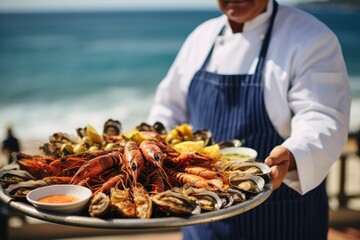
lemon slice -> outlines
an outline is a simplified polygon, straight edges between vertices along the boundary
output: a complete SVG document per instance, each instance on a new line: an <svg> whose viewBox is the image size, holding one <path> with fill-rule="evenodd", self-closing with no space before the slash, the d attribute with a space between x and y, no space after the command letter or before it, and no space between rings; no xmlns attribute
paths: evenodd
<svg viewBox="0 0 360 240"><path fill-rule="evenodd" d="M220 158L221 154L220 153L220 148L218 144L213 144L215 145L209 145L211 146L204 147L203 152L203 153L212 158L216 159Z"/></svg>
<svg viewBox="0 0 360 240"><path fill-rule="evenodd" d="M182 125L177 126L170 131L166 138L166 142L173 144L175 142L180 142L190 140L193 138L192 132L192 128L190 125L186 124L182 124Z"/></svg>
<svg viewBox="0 0 360 240"><path fill-rule="evenodd" d="M173 148L179 152L194 151L202 152L204 148L204 141L183 141L185 142L181 142L174 145Z"/></svg>
<svg viewBox="0 0 360 240"><path fill-rule="evenodd" d="M102 136L98 133L94 127L89 124L88 124L86 128L87 134L94 143L102 144L103 140Z"/></svg>
<svg viewBox="0 0 360 240"><path fill-rule="evenodd" d="M150 138L147 136L146 136L137 130L135 129L134 131L133 129L130 133L126 134L123 135L124 139L128 141L130 140L136 142L138 146L141 142Z"/></svg>

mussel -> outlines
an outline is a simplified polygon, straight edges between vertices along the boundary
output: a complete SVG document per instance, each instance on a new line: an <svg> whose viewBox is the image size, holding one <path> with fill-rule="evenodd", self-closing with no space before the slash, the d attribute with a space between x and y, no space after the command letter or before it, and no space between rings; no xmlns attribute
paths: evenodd
<svg viewBox="0 0 360 240"><path fill-rule="evenodd" d="M135 128L139 131L151 131L159 133L161 135L166 135L167 133L165 126L160 122L156 122L152 125L143 122Z"/></svg>
<svg viewBox="0 0 360 240"><path fill-rule="evenodd" d="M204 146L209 146L215 144L215 142L213 138L212 139L212 134L210 130L208 129L200 129L192 133L193 137L192 141L204 141Z"/></svg>
<svg viewBox="0 0 360 240"><path fill-rule="evenodd" d="M230 140L227 140L219 142L218 144L221 150L222 149L228 147L240 147L244 144L244 140L234 139Z"/></svg>

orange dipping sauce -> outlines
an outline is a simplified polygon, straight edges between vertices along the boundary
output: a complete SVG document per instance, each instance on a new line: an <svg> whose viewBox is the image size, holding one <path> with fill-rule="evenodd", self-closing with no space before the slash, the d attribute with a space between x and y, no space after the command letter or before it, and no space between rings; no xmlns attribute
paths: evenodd
<svg viewBox="0 0 360 240"><path fill-rule="evenodd" d="M68 195L53 195L45 197L44 197L37 200L39 202L45 203L58 204L70 203L75 202L80 200L80 199L74 196Z"/></svg>

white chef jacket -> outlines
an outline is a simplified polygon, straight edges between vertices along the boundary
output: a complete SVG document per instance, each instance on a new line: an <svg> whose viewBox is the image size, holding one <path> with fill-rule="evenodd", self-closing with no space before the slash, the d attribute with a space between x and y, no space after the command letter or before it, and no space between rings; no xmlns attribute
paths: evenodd
<svg viewBox="0 0 360 240"><path fill-rule="evenodd" d="M302 195L318 186L325 178L331 166L338 158L347 140L349 125L349 116L351 100L351 93L346 68L339 43L333 32L311 15L300 10L286 6L280 6L275 20L264 72L264 99L267 112L276 130L285 140L282 145L290 150L295 158L297 170L289 171L283 182ZM213 54L207 67L208 71L223 74L254 74L260 49L269 23L269 19L273 9L273 1L270 0L266 11L244 25L243 33L233 33L225 15L206 21L195 29L186 40L166 76L160 84L156 92L155 101L148 118L149 124L159 120L169 129L177 125L188 122L187 98L188 88L195 73L200 68L209 52L213 43L215 43ZM224 24L226 28L223 36L217 36Z"/></svg>

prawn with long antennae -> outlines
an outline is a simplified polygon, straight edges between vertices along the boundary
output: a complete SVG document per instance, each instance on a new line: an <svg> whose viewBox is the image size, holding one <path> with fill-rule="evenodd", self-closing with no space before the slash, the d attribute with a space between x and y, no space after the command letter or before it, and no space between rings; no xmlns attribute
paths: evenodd
<svg viewBox="0 0 360 240"><path fill-rule="evenodd" d="M139 147L146 161L147 161L155 166L159 169L159 172L169 186L171 187L171 185L168 176L165 171L163 167L163 160L166 156L154 141L147 140L143 140L145 141L142 141Z"/></svg>
<svg viewBox="0 0 360 240"><path fill-rule="evenodd" d="M93 177L98 175L102 173L106 170L116 166L121 166L123 161L122 153L118 152L113 152L106 155L99 156L90 160L83 164L73 177L72 181L70 182L73 184L77 184L84 179Z"/></svg>
<svg viewBox="0 0 360 240"><path fill-rule="evenodd" d="M127 169L130 174L133 178L133 183L136 185L139 176L144 168L145 164L144 158L142 153L136 143L136 142L132 141L128 141L125 145L124 150L124 162Z"/></svg>

